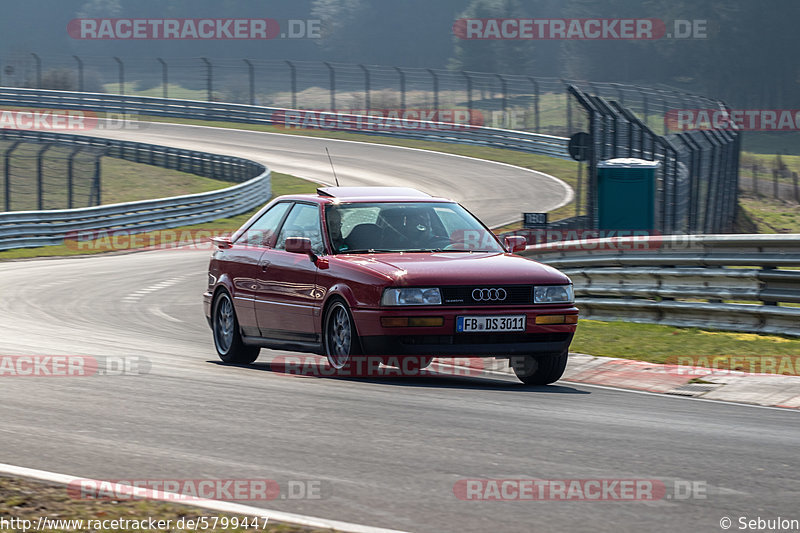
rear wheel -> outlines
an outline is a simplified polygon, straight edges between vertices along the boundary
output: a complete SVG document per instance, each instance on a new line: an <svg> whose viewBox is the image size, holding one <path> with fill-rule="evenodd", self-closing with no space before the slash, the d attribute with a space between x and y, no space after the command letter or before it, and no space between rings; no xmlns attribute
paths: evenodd
<svg viewBox="0 0 800 533"><path fill-rule="evenodd" d="M260 351L259 347L245 345L240 334L239 325L230 295L226 291L222 291L216 296L212 309L212 327L215 347L221 360L227 363L249 364L256 360Z"/></svg>
<svg viewBox="0 0 800 533"><path fill-rule="evenodd" d="M328 308L325 314L324 327L324 349L329 365L338 370L347 368L353 361L353 357L360 354L360 344L352 316L344 302L336 299Z"/></svg>
<svg viewBox="0 0 800 533"><path fill-rule="evenodd" d="M510 364L516 376L524 383L530 385L547 385L558 381L562 376L565 370L568 357L568 350L566 349L562 352L558 352L550 354L515 356L510 357Z"/></svg>

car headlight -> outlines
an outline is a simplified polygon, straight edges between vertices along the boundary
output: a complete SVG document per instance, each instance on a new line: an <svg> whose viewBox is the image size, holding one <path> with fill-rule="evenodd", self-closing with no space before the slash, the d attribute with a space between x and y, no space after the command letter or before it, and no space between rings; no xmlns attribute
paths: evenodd
<svg viewBox="0 0 800 533"><path fill-rule="evenodd" d="M536 286L534 289L534 303L540 304L557 303L572 303L574 299L573 285L556 285L554 286Z"/></svg>
<svg viewBox="0 0 800 533"><path fill-rule="evenodd" d="M385 290L382 297L381 304L385 306L416 305L427 305L442 304L441 295L438 288L390 288Z"/></svg>

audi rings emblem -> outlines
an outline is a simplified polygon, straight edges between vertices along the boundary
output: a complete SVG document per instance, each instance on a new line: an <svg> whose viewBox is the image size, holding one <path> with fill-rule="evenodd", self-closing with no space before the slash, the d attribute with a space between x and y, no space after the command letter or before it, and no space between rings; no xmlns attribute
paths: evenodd
<svg viewBox="0 0 800 533"><path fill-rule="evenodd" d="M471 294L474 301L502 301L506 299L507 293L505 289L501 288L482 288L480 289L474 289Z"/></svg>

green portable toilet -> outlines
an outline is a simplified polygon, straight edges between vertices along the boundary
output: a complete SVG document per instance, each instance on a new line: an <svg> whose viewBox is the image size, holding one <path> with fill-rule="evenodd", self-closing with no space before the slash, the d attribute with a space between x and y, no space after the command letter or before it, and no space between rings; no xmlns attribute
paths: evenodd
<svg viewBox="0 0 800 533"><path fill-rule="evenodd" d="M630 158L617 158L599 162L597 166L598 170L598 230L653 230L655 226L655 173L661 162Z"/></svg>

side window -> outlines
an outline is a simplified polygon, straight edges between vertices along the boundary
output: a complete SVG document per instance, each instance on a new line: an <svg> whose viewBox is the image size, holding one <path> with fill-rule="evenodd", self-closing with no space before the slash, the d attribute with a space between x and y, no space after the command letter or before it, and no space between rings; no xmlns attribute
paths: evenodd
<svg viewBox="0 0 800 533"><path fill-rule="evenodd" d="M257 220L237 239L236 244L263 247L268 246L272 238L276 233L281 220L291 204L287 202L282 202L272 207Z"/></svg>
<svg viewBox="0 0 800 533"><path fill-rule="evenodd" d="M292 208L281 229L275 247L277 249L285 249L285 242L288 237L305 237L311 239L312 251L316 254L321 255L324 251L320 228L320 216L318 206L314 205L297 203Z"/></svg>

